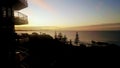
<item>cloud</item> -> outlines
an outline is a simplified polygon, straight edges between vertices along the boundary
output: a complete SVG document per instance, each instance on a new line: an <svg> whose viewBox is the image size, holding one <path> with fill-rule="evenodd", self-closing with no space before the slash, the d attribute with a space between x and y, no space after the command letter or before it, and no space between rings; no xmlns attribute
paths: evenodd
<svg viewBox="0 0 120 68"><path fill-rule="evenodd" d="M55 9L53 8L54 7L49 4L47 4L49 3L44 0L30 0L31 2L32 3L39 6L41 8L53 13L54 11L55 13Z"/></svg>

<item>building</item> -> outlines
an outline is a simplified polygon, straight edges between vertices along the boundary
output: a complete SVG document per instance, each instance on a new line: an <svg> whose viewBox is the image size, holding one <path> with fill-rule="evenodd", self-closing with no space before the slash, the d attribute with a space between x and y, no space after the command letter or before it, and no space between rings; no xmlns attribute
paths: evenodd
<svg viewBox="0 0 120 68"><path fill-rule="evenodd" d="M0 43L1 47L0 45L1 50L3 50L2 52L4 53L1 58L2 60L0 61L1 63L6 62L5 64L8 63L8 65L5 66L8 66L9 65L10 68L14 68L15 66L15 61L14 63L15 57L15 30L14 25L28 24L26 23L28 23L27 18L27 16L19 12L18 11L27 7L28 6L27 1L28 0L0 0ZM6 55L8 55L8 59L5 58ZM15 16L15 13L17 13L17 16Z"/></svg>

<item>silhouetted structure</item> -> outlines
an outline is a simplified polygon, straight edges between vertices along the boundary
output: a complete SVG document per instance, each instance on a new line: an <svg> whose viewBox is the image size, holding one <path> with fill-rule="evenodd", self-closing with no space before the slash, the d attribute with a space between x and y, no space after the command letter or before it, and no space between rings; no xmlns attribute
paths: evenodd
<svg viewBox="0 0 120 68"><path fill-rule="evenodd" d="M28 5L27 6L27 1L25 0L0 0L0 41L2 45L1 44L1 49L4 49L3 53L8 55L9 53L8 59L9 59L9 63L8 61L6 58L1 61L3 63L4 62L8 62L10 68L14 68L16 64L15 64L14 60L15 62L15 31L14 26L17 21L16 22L16 17L14 17L14 11L17 10L17 11L27 7ZM18 20L21 18L17 19ZM5 66L4 68L6 68Z"/></svg>

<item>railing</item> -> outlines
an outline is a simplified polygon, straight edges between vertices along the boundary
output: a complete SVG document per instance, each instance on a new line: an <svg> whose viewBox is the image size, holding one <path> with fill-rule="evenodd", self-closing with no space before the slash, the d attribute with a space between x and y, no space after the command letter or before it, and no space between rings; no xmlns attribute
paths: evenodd
<svg viewBox="0 0 120 68"><path fill-rule="evenodd" d="M15 24L15 25L19 25L28 24L28 16L27 16L20 12L16 12L15 10L14 16L15 20L14 18Z"/></svg>

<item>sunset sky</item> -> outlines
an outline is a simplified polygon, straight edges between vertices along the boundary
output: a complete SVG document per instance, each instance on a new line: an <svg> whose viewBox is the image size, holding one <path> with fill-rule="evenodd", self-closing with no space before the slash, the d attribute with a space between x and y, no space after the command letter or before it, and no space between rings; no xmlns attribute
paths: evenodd
<svg viewBox="0 0 120 68"><path fill-rule="evenodd" d="M114 23L120 23L120 0L28 0L28 8L26 8L20 11L21 12L25 14L29 17L29 24L27 25L36 26L82 26L95 25L99 24Z"/></svg>

